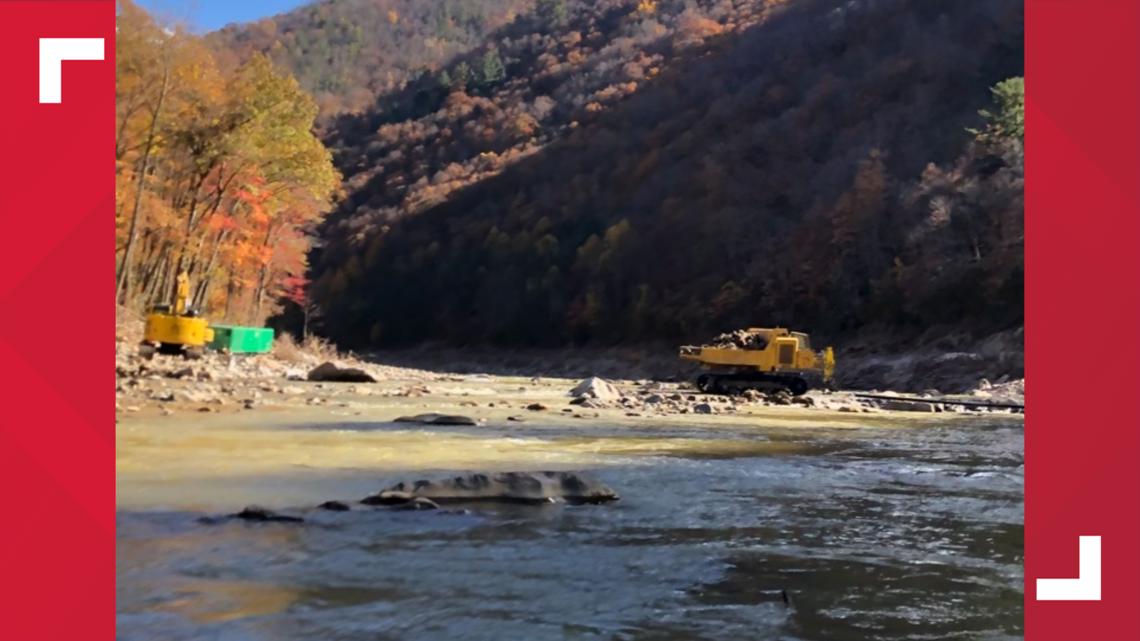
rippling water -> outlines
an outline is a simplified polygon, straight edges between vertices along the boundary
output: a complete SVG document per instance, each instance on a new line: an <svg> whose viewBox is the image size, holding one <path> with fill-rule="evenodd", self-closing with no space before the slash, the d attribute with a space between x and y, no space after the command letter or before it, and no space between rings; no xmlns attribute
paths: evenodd
<svg viewBox="0 0 1140 641"><path fill-rule="evenodd" d="M737 428L524 425L424 431L367 423L292 425L166 431L162 428L123 428L119 443L118 584L120 640L417 639L1002 639L1022 636L1023 429L1020 420L973 419L897 429ZM608 506L478 508L467 514L372 511L311 514L307 524L196 523L198 516L250 503L303 506L322 499L353 499L392 481L480 467L584 469L621 492L622 501ZM313 464L310 455L330 448L343 452L349 463L335 468ZM182 452L148 466L159 450ZM272 448L290 442L288 455ZM186 444L155 444L176 437Z"/></svg>

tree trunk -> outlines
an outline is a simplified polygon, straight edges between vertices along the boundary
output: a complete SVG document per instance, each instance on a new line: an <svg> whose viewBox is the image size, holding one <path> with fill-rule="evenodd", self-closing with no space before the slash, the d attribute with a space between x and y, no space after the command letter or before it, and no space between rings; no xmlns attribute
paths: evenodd
<svg viewBox="0 0 1140 641"><path fill-rule="evenodd" d="M261 268L259 275L254 304L254 317L252 322L255 324L259 323L260 319L264 293L268 286L269 277L271 273L272 257L272 252L269 258ZM271 247L272 239L275 229L271 221L266 230L266 234L263 246L267 248Z"/></svg>
<svg viewBox="0 0 1140 641"><path fill-rule="evenodd" d="M219 232L209 259L201 273L194 301L195 306L199 308L203 308L212 280L212 272L221 247L229 233L229 229L224 229Z"/></svg>
<svg viewBox="0 0 1140 641"><path fill-rule="evenodd" d="M223 318L227 321L229 321L231 312L231 308L235 290L235 278L233 273L231 272L228 279Z"/></svg>
<svg viewBox="0 0 1140 641"><path fill-rule="evenodd" d="M141 169L136 190L131 219L125 249L118 270L116 288L116 302L120 301L126 286L132 252L137 236L138 226L141 210L141 202L145 186L146 177L149 171L152 152L158 124L169 83L169 69L164 69L162 85L150 125L141 165Z"/></svg>

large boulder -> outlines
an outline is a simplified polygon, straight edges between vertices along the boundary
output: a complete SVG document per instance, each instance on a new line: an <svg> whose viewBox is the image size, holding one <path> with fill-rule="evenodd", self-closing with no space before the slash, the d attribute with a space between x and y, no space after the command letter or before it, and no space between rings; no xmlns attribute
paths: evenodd
<svg viewBox="0 0 1140 641"><path fill-rule="evenodd" d="M344 367L330 361L321 364L310 371L307 377L309 381L324 382L341 382L356 383L377 382L374 377L361 369L357 368Z"/></svg>
<svg viewBox="0 0 1140 641"><path fill-rule="evenodd" d="M603 379L596 377L591 377L581 381L570 391L570 395L579 398L591 398L603 401L615 401L619 399L623 396L622 392L615 386L611 383Z"/></svg>
<svg viewBox="0 0 1140 641"><path fill-rule="evenodd" d="M593 504L619 500L618 494L606 485L575 473L549 472L509 472L490 474L470 474L440 481L426 480L398 483L381 492L365 498L361 502L367 505L401 505L423 498L439 503L490 501L525 503L565 502L575 504Z"/></svg>

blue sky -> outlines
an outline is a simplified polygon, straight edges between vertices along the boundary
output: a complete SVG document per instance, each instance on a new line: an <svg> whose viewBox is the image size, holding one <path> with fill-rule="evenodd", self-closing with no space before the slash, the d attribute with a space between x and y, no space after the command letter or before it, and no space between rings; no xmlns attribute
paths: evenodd
<svg viewBox="0 0 1140 641"><path fill-rule="evenodd" d="M188 24L196 31L202 32L214 30L232 22L246 22L284 12L306 3L310 0L136 0L136 3L164 20L170 19Z"/></svg>

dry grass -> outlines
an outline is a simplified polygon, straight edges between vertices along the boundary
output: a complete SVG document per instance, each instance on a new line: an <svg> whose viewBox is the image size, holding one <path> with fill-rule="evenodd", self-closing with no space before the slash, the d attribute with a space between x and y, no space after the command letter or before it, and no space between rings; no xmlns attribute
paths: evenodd
<svg viewBox="0 0 1140 641"><path fill-rule="evenodd" d="M318 337L310 335L300 342L296 341L291 334L281 334L274 340L273 355L281 361L296 364L305 364L335 360L341 357L336 348L330 343Z"/></svg>

